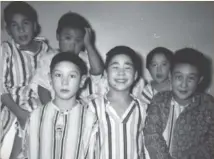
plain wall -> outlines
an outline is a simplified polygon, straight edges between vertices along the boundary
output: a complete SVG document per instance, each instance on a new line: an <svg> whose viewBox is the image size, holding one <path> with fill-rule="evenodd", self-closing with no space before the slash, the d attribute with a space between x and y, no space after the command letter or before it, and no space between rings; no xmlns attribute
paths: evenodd
<svg viewBox="0 0 214 159"><path fill-rule="evenodd" d="M69 11L76 12L86 17L91 24L96 33L96 46L104 60L105 58L105 54L112 48L117 45L127 45L131 47L135 50L145 59L147 53L155 47L160 46L167 47L173 51L185 47L192 47L201 51L214 61L213 55L214 51L214 7L213 2L80 2L34 2L27 2L37 10L39 18L39 22L42 27L42 31L41 35L48 38L52 47L57 48L58 44L56 40L56 29L59 18L65 13ZM4 29L1 36L3 41L9 38L7 34ZM4 7L10 2L1 2L1 12L3 12ZM145 78L150 79L149 73L145 69ZM213 83L209 90L214 95ZM2 29L4 25L2 22Z"/></svg>

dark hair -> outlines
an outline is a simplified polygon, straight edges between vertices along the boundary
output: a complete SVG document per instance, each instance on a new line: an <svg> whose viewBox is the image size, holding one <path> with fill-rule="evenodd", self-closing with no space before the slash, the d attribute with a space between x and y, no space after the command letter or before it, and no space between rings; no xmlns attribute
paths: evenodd
<svg viewBox="0 0 214 159"><path fill-rule="evenodd" d="M204 55L200 52L194 49L190 48L184 48L176 51L174 56L173 59L173 63L171 68L172 72L174 68L177 64L189 64L197 68L198 71L200 76L204 76L205 71L206 73L205 66L206 66L205 62L206 60Z"/></svg>
<svg viewBox="0 0 214 159"><path fill-rule="evenodd" d="M12 17L15 15L13 14L20 14L25 16L31 21L36 23L36 31L34 32L34 36L36 36L40 33L41 29L41 28L38 22L38 17L36 12L34 8L27 3L22 1L13 1L15 2L11 2L4 10L4 19L6 23L7 26L10 25Z"/></svg>
<svg viewBox="0 0 214 159"><path fill-rule="evenodd" d="M106 69L107 69L109 65L110 62L114 56L119 55L121 54L126 55L132 60L134 67L134 68L138 73L139 75L140 73L140 66L141 60L138 55L134 50L129 47L125 46L117 46L113 48L106 54L105 70Z"/></svg>
<svg viewBox="0 0 214 159"><path fill-rule="evenodd" d="M88 22L85 18L78 14L73 12L69 12L65 14L59 19L58 24L58 26L56 31L57 35L58 33L59 35L62 30L62 29L67 28L67 27L75 29L80 29L85 35L85 28L89 28L90 26Z"/></svg>
<svg viewBox="0 0 214 159"><path fill-rule="evenodd" d="M59 53L53 57L53 58L50 65L50 72L52 73L53 70L57 64L63 61L67 61L72 63L78 66L80 70L82 76L83 75L87 74L87 67L84 61L77 55L73 53L69 52L62 52L60 53Z"/></svg>
<svg viewBox="0 0 214 159"><path fill-rule="evenodd" d="M151 51L149 53L146 58L146 68L149 69L149 65L150 65L153 58L156 54L161 54L165 55L166 58L169 62L171 67L172 64L173 52L166 48L162 47L157 47L155 48Z"/></svg>

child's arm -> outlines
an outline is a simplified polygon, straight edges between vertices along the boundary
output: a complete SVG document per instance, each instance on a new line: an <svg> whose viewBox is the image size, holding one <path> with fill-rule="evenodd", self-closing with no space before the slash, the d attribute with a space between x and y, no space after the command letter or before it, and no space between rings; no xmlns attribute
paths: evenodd
<svg viewBox="0 0 214 159"><path fill-rule="evenodd" d="M156 103L158 102L152 102L156 100L155 97L150 105L149 105L147 110L148 110L146 119L145 124L144 131L145 147L147 148L149 155L151 159L172 159L171 154L170 156L169 150L164 139L163 135L163 130L164 128L162 127L163 121L162 122L161 112L159 107Z"/></svg>
<svg viewBox="0 0 214 159"><path fill-rule="evenodd" d="M26 122L29 116L29 112L23 109L16 104L13 99L9 93L6 93L1 95L1 100L3 104L7 106L10 111L14 113L17 118L19 122L21 127L24 128Z"/></svg>
<svg viewBox="0 0 214 159"><path fill-rule="evenodd" d="M52 97L51 99L51 93L48 91L50 90L48 90L43 87L39 85L38 88L38 95L42 104L42 105L46 105L50 100L51 102Z"/></svg>
<svg viewBox="0 0 214 159"><path fill-rule="evenodd" d="M93 44L92 43L92 30L89 28L85 28L86 33L85 34L84 41L85 47L88 53L89 60L90 66L90 73L93 75L98 75L102 74L104 69L104 65L102 60Z"/></svg>
<svg viewBox="0 0 214 159"><path fill-rule="evenodd" d="M20 93L21 90L24 90L20 88L22 87L17 87L12 90L9 89L11 89L10 86L12 85L10 69L11 65L11 51L7 43L1 45L1 51L3 60L3 81L2 79L3 85L3 92L4 92L1 96L1 101L3 105L7 106L7 107L17 118L22 128L23 127L24 127L26 121L28 117L29 113L28 111L24 110L15 102L10 93L11 91L15 92L19 92L17 91L18 89Z"/></svg>

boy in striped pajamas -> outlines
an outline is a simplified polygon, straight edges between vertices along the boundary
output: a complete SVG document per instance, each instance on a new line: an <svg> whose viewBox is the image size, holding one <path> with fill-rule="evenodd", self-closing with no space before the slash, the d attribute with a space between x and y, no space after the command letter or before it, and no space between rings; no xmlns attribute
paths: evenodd
<svg viewBox="0 0 214 159"><path fill-rule="evenodd" d="M92 107L93 106L98 117L99 133L99 141L98 145L99 149L96 150L96 153L100 159L144 159L145 157L143 135L143 129L145 114L146 114L144 106L131 94L131 88L134 82L138 78L139 68L138 57L135 52L135 51L128 47L124 46L118 46L108 51L105 65L106 73L107 73L108 87L109 88L105 95L101 95L93 100L88 104ZM101 84L102 86L102 79Z"/></svg>
<svg viewBox="0 0 214 159"><path fill-rule="evenodd" d="M24 2L11 2L4 10L4 18L6 25L6 29L8 33L12 39L11 41L3 42L1 47L1 51L3 59L3 93L1 96L2 105L1 108L1 117L3 129L3 134L3 138L8 131L13 126L15 126L16 118L20 129L24 128L25 124L30 112L34 109L41 104L38 97L29 86L29 85L37 67L41 56L49 51L49 47L45 39L37 37L40 31L40 28L36 11L28 4ZM15 138L15 143L19 143L18 133Z"/></svg>
<svg viewBox="0 0 214 159"><path fill-rule="evenodd" d="M24 152L17 158L41 159L77 159L92 158L94 154L92 152L94 139L91 138L95 137L96 140L96 134L92 134L96 131L96 123L97 119L95 114L91 110L90 108L80 102L77 98L78 91L79 91L81 86L83 86L86 78L87 71L87 67L81 58L74 54L67 52L69 53L60 53L55 56L52 60L50 67L50 81L53 88L55 92L55 98L46 105L44 107L40 107L33 112L30 117L26 132L25 144L23 146Z"/></svg>

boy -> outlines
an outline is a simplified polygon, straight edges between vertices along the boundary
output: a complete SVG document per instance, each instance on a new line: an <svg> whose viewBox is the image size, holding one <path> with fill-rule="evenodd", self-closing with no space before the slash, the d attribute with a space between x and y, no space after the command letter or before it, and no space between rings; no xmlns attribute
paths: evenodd
<svg viewBox="0 0 214 159"><path fill-rule="evenodd" d="M139 96L145 103L149 104L154 95L159 92L172 89L171 88L170 78L170 69L172 61L173 55L172 51L169 50L163 47L158 47L154 49L147 55L146 62L146 67L150 73L153 80L150 82L144 87L142 92L140 96Z"/></svg>
<svg viewBox="0 0 214 159"><path fill-rule="evenodd" d="M184 48L176 52L173 58L172 69L171 71L172 75L172 91L161 92L154 96L148 108L148 112L146 120L144 133L145 135L145 145L152 159L206 159L210 159L214 157L214 101L213 97L207 94L196 92L199 83L203 80L204 66L204 58L203 54L194 49Z"/></svg>
<svg viewBox="0 0 214 159"><path fill-rule="evenodd" d="M99 147L98 158L103 159L137 159L139 158L144 159L144 149L143 134L142 130L145 116L145 112L144 108L137 99L136 99L130 94L131 88L134 82L138 78L139 68L138 57L135 52L131 48L124 46L118 46L108 51L105 66L109 88L105 95L104 95L92 100L89 105L92 107L93 106L98 117L99 133Z"/></svg>
<svg viewBox="0 0 214 159"><path fill-rule="evenodd" d="M40 28L36 11L30 5L25 2L11 2L4 10L4 18L6 25L6 29L12 40L7 42L3 42L1 47L1 51L3 59L3 93L1 96L2 105L1 110L1 117L3 129L3 138L11 127L11 125L14 125L17 119L19 123L20 127L24 127L27 117L28 119L29 112L36 108L40 103L40 102L37 96L29 86L34 74L41 56L49 51L49 47L47 43L44 39L36 37L40 33Z"/></svg>
<svg viewBox="0 0 214 159"><path fill-rule="evenodd" d="M56 34L57 32L57 39L59 43L59 51L62 52L66 52L68 51L78 55L86 62L87 66L90 70L89 71L90 75L94 76L96 80L96 76L102 74L103 70L103 63L94 46L92 36L92 31L89 24L86 20L86 19L76 13L70 12L65 14L60 18L57 29ZM41 61L41 67L37 72L33 80L32 85L31 85L36 93L38 89L38 93L41 100L43 104L45 104L49 101L51 100L51 96L49 92L51 92L53 98L54 92L51 87L48 81L48 72L50 64L50 62L52 58L57 52L54 54L52 54L44 56ZM90 94L89 89L84 90L86 91L81 92L81 96L85 97ZM83 51L85 51L86 49L87 53Z"/></svg>
<svg viewBox="0 0 214 159"><path fill-rule="evenodd" d="M49 102L46 106L40 107L33 112L30 117L25 143L25 157L32 159L50 159L54 158L69 159L82 159L91 155L93 155L90 150L89 145L90 140L91 142L91 133L96 123L96 117L93 112L90 111L88 107L77 100L77 94L80 88L84 84L86 77L87 72L87 68L83 60L76 55L68 52L69 53L60 53L55 56L52 60L50 66L50 74L51 84L55 92L55 96L53 100ZM21 155L17 158L21 158L24 157L20 154ZM93 147L93 144L90 144L90 147Z"/></svg>

